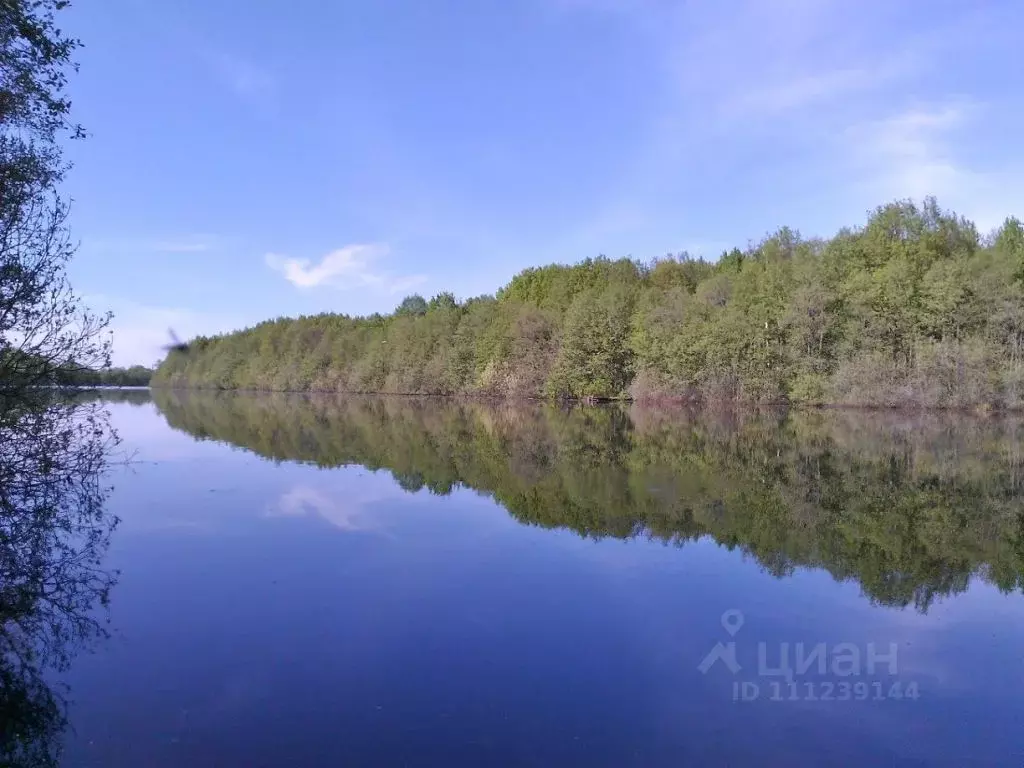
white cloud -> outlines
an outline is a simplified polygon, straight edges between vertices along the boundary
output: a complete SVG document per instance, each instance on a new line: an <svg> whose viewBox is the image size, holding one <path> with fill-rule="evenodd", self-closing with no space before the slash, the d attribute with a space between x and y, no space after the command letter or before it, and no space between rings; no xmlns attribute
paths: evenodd
<svg viewBox="0 0 1024 768"><path fill-rule="evenodd" d="M267 517L302 517L310 515L317 516L343 531L381 531L385 527L381 514L375 512L373 508L383 501L401 494L388 486L380 486L376 483L358 483L352 488L346 489L344 493L334 492L341 500L336 500L323 491L307 485L298 485L282 495L275 505L271 505L266 512Z"/></svg>
<svg viewBox="0 0 1024 768"><path fill-rule="evenodd" d="M955 163L951 141L955 133L968 119L973 106L965 103L948 103L924 107L915 107L877 121L870 121L852 126L846 132L842 143L863 166L872 184L878 187L878 193L888 198L919 198L929 195L941 196L955 190L968 174Z"/></svg>
<svg viewBox="0 0 1024 768"><path fill-rule="evenodd" d="M387 254L387 246L370 244L352 244L330 252L316 264L308 259L294 258L272 253L266 254L265 261L268 266L279 272L296 287L307 288L330 286L345 289L357 288L372 289L387 293L398 293L409 289L423 282L426 278L421 275L400 276L388 271L380 271L374 267L376 261Z"/></svg>
<svg viewBox="0 0 1024 768"><path fill-rule="evenodd" d="M892 157L916 160L930 158L937 152L942 138L965 123L974 107L966 102L957 103L953 102L925 107L915 107L878 121L854 127L855 138L866 139L872 151L881 152Z"/></svg>
<svg viewBox="0 0 1024 768"><path fill-rule="evenodd" d="M974 167L965 158L963 136L970 132L987 109L977 102L956 100L909 108L879 120L869 121L851 126L839 139L838 152L851 158L853 174L865 197L877 201L911 198L918 200L929 195L936 196L943 207L950 208L974 221L982 233L997 227L1010 215L1019 215L1024 208L1024 183L1018 166L1007 164L995 170Z"/></svg>

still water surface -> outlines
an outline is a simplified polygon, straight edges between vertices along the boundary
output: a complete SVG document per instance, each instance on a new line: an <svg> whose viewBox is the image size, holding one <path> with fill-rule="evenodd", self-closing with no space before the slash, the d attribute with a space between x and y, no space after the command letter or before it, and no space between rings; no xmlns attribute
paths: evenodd
<svg viewBox="0 0 1024 768"><path fill-rule="evenodd" d="M613 766L1018 766L1024 763L1024 534L1022 426L1020 421L843 412L780 414L698 414L674 411L495 406L419 400L156 393L109 406L134 463L115 473L109 510L121 517L106 563L121 572L110 603L111 637L64 675L72 703L64 763L69 766L562 765Z"/></svg>

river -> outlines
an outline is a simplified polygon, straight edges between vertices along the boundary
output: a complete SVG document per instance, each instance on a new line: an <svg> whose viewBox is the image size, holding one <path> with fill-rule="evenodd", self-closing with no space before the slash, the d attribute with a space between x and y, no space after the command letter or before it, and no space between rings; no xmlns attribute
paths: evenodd
<svg viewBox="0 0 1024 768"><path fill-rule="evenodd" d="M108 603L109 637L62 674L69 705L63 764L71 766L558 766L1016 766L1024 762L1024 659L1024 465L1022 420L856 411L704 412L616 407L567 408L418 399L156 392L106 396L126 459L112 470L108 511L120 518L103 565L118 575Z"/></svg>

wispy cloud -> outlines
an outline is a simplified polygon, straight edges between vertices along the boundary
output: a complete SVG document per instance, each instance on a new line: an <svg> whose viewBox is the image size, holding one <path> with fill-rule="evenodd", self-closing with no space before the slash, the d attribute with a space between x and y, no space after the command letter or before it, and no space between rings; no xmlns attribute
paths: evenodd
<svg viewBox="0 0 1024 768"><path fill-rule="evenodd" d="M680 44L668 47L669 70L678 83L683 104L701 103L704 117L719 122L737 121L746 129L758 128L751 120L792 117L795 112L828 104L831 108L844 99L859 99L921 71L928 45L923 37L903 36L899 48L881 46L876 30L890 25L893 13L882 4L860 4L854 14L838 0L783 0L769 4L751 0L736 0L718 4L685 4L674 18L673 28L680 32ZM841 103L842 111L861 105Z"/></svg>
<svg viewBox="0 0 1024 768"><path fill-rule="evenodd" d="M696 211L709 209L722 180L739 173L747 201L756 200L761 188L772 188L776 203L784 185L842 183L837 172L841 161L826 167L820 159L828 154L836 135L854 123L876 116L875 107L926 69L921 41L905 39L899 47L880 45L876 27L888 28L889 11L880 5L852 12L839 0L780 0L776 4L750 0L728 0L719 4L692 2L649 2L641 9L626 3L580 0L553 0L561 9L619 14L646 50L655 52L661 70L652 73L653 106L619 178L608 184L603 209L637 209L652 221L646 231L663 230L657 238L670 246L674 242L737 242L761 232L734 231L734 224L760 216L757 210L701 216ZM665 205L668 200L692 200L692 214L685 204ZM577 227L584 232L596 225L585 222Z"/></svg>
<svg viewBox="0 0 1024 768"><path fill-rule="evenodd" d="M921 198L926 195L941 195L953 192L969 173L957 165L952 146L955 135L978 109L977 105L966 102L950 103L911 108L888 117L851 126L845 133L843 142L853 157L861 162L867 175L885 196Z"/></svg>
<svg viewBox="0 0 1024 768"><path fill-rule="evenodd" d="M120 254L156 254L160 253L173 254L205 253L225 247L227 241L222 237L210 234L188 234L180 235L142 237L84 238L82 245L87 251Z"/></svg>
<svg viewBox="0 0 1024 768"><path fill-rule="evenodd" d="M943 206L950 207L973 220L983 233L1002 224L1006 216L1024 212L1024 188L1019 162L1005 162L996 167L979 167L970 161L969 144L964 137L976 129L989 109L984 105L971 100L955 99L948 101L910 107L886 117L853 125L840 136L837 145L836 154L850 158L849 178L863 189L865 196L878 201L909 198L920 199L928 195L935 195Z"/></svg>
<svg viewBox="0 0 1024 768"><path fill-rule="evenodd" d="M723 105L722 114L732 118L755 116L762 118L782 116L795 110L816 105L823 101L839 99L857 91L869 91L894 76L895 68L868 68L850 67L821 72L793 72L765 82L737 89Z"/></svg>
<svg viewBox="0 0 1024 768"><path fill-rule="evenodd" d="M329 286L345 289L366 288L392 294L407 290L425 281L426 277L422 275L398 275L392 272L376 268L376 262L388 253L387 246L376 244L351 244L328 253L317 264L306 258L294 258L272 253L266 254L265 261L268 266L281 274L297 288L310 288Z"/></svg>
<svg viewBox="0 0 1024 768"><path fill-rule="evenodd" d="M1004 148L997 157L986 136L1001 142L1018 131L1020 108L1005 91L972 85L981 61L1009 70L1020 58L1006 31L1020 11L1009 3L983 9L954 3L926 19L905 5L886 3L846 3L841 0L726 0L720 3L668 2L632 6L612 0L548 0L563 12L614 12L642 34L645 50L661 52L660 98L624 175L610 185L605 208L636 208L649 216L652 227L685 227L684 239L717 241L727 234L737 242L754 233L733 230L761 216L775 220L786 205L797 206L804 219L793 223L824 234L872 205L898 198L937 196L941 204L973 219L983 231L1019 209L1024 196L1019 152ZM710 201L724 178L738 174L747 210L721 214ZM692 195L711 226L661 202ZM972 65L961 73L958 61Z"/></svg>
<svg viewBox="0 0 1024 768"><path fill-rule="evenodd" d="M198 253L210 251L215 247L213 241L205 239L181 239L179 240L159 240L150 242L146 244L148 250L166 253Z"/></svg>
<svg viewBox="0 0 1024 768"><path fill-rule="evenodd" d="M173 46L176 52L185 59L191 59L202 65L209 74L211 80L251 106L263 108L276 97L279 85L279 77L263 60L241 50L244 45L234 29L223 29L213 35L184 3L160 3L138 2L140 12L133 21L137 24L149 23L149 28L144 32Z"/></svg>

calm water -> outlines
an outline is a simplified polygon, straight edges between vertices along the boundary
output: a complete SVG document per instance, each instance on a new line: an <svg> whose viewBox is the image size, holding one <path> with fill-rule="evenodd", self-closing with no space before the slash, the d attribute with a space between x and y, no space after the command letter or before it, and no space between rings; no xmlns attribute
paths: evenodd
<svg viewBox="0 0 1024 768"><path fill-rule="evenodd" d="M688 412L467 405L428 401L157 393L110 405L134 464L116 473L109 508L121 518L104 566L121 571L110 601L111 637L61 675L72 701L64 764L71 766L568 765L607 766L1018 766L1024 763L1024 597L1023 425L1017 421L847 413L696 415Z"/></svg>

